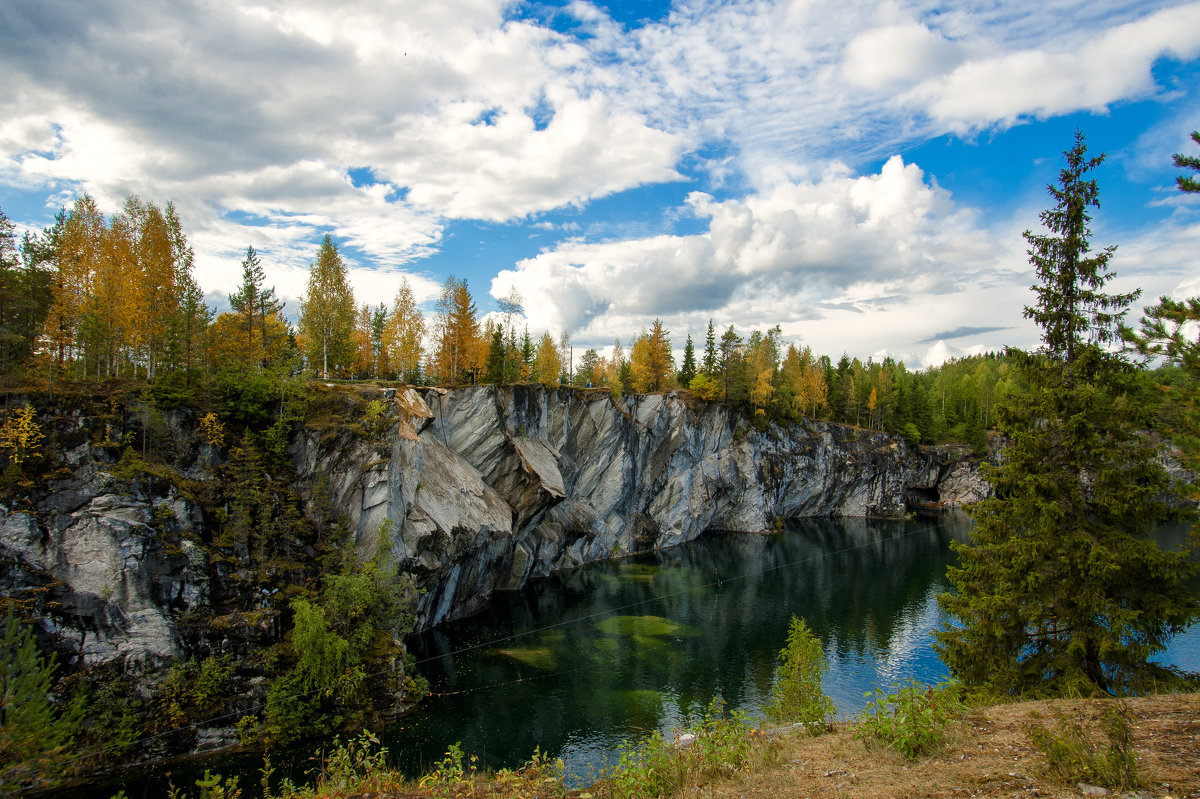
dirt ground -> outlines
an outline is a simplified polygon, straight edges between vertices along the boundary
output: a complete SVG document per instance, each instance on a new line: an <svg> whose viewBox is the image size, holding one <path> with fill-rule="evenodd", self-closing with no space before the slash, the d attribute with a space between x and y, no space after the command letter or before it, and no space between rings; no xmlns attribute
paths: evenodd
<svg viewBox="0 0 1200 799"><path fill-rule="evenodd" d="M712 799L770 799L774 797L844 797L858 799L929 797L933 799L961 799L965 797L1084 797L1081 786L1059 784L1048 776L1045 757L1033 747L1026 728L1034 722L1052 729L1061 715L1081 713L1092 719L1100 713L1105 702L1052 700L995 706L969 713L954 729L952 738L944 749L929 759L911 762L887 749L869 747L853 738L852 729L843 726L833 734L810 739L788 734L783 740L782 764L719 783L691 789L687 795ZM1142 787L1123 795L1141 797L1200 797L1200 694L1125 699L1132 718L1131 725Z"/></svg>

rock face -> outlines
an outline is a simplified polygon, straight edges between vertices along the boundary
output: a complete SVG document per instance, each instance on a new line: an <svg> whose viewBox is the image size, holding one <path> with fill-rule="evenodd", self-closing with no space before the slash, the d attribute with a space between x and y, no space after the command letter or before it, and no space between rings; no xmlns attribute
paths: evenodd
<svg viewBox="0 0 1200 799"><path fill-rule="evenodd" d="M373 552L380 528L387 520L394 537L393 558L423 588L416 614L420 629L479 611L494 591L521 587L528 579L593 560L686 542L711 529L750 532L768 531L787 518L809 516L898 516L903 514L905 493L910 483L934 488L949 478L953 501L966 501L984 490L972 465L953 451L916 453L895 436L813 421L758 430L721 405L693 401L680 394L628 395L615 403L606 392L524 386L405 390L393 396L398 420L392 433L372 444L306 435L294 446L295 468L310 492L323 485L346 514L362 549Z"/></svg>
<svg viewBox="0 0 1200 799"><path fill-rule="evenodd" d="M733 411L678 394L626 396L615 403L606 392L524 386L384 391L387 426L366 433L359 424L364 396L346 396L345 419L334 413L322 429L304 427L290 446L299 492L314 520L330 507L348 522L360 551L373 556L383 531L391 538L391 557L420 590L415 611L419 630L480 611L495 591L517 589L530 579L598 559L686 542L711 529L760 533L793 516L901 516L907 488L943 489L943 498L965 503L983 492L973 463L959 452L943 449L915 451L893 436L819 422L755 429ZM225 573L196 541L212 540L205 514L169 487L115 480L113 457L88 434L84 417L57 417L57 425L77 432L75 439L60 437L59 470L30 508L0 507L0 591L12 597L40 591L58 610L40 622L39 633L76 667L118 663L127 670L164 664L186 650L180 619L191 612L211 613ZM180 462L196 482L219 453L194 445ZM180 442L192 435L182 417L170 423Z"/></svg>
<svg viewBox="0 0 1200 799"><path fill-rule="evenodd" d="M188 505L175 496L154 499L118 492L113 480L90 463L68 480L54 481L51 493L38 503L36 512L13 512L0 505L0 552L6 567L0 578L0 590L11 596L38 586L58 608L61 625L44 620L40 634L55 638L60 651L76 653L78 667L117 662L132 670L169 661L180 653L175 611L205 604L207 591L204 556L199 547L189 542L169 552L151 526L188 515Z"/></svg>

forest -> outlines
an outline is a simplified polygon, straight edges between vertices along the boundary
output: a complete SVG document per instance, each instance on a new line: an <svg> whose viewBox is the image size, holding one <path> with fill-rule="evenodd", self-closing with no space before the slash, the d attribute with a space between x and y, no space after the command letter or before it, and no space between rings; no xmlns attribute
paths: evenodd
<svg viewBox="0 0 1200 799"><path fill-rule="evenodd" d="M996 403L1021 387L1004 353L994 353L954 360L928 370L911 371L901 362L819 354L783 340L779 326L746 332L709 323L703 342L687 336L680 364L661 321L604 349L575 349L567 333L533 338L524 322L522 299L515 291L498 302L498 311L481 318L466 280L448 277L430 315L421 310L407 281L401 279L391 305L357 304L339 248L327 235L314 255L306 293L294 326L269 281L261 255L247 247L241 285L229 288L229 310L217 314L193 277L192 252L176 209L133 197L107 219L87 194L59 212L52 227L17 241L12 223L0 212L0 382L52 387L59 381L135 380L153 386L156 395L193 394L210 384L226 384L248 374L263 384L296 378L401 381L414 385L530 382L639 393L683 389L702 400L726 402L760 423L811 417L900 434L913 443L963 442L982 454Z"/></svg>

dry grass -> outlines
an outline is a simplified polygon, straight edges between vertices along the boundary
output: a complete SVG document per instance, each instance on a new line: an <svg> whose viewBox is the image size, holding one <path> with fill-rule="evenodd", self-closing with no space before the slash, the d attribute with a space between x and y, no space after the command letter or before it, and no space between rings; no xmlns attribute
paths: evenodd
<svg viewBox="0 0 1200 799"><path fill-rule="evenodd" d="M1044 757L1031 743L1027 730L1031 722L1051 726L1063 714L1097 719L1107 700L1049 700L994 706L972 711L954 724L949 742L934 756L914 763L885 748L871 747L853 738L854 724L840 724L834 733L813 738L798 730L777 731L769 737L770 757L751 758L756 765L741 774L684 789L678 799L875 799L1001 797L1006 799L1082 797L1080 786L1058 784L1048 777ZM1129 710L1143 788L1123 796L1200 799L1200 694L1156 696L1124 700ZM611 793L603 782L582 790L565 791L558 781L532 769L490 779L467 779L451 784L423 787L383 783L353 795L375 799L423 799L437 797L472 799L606 799ZM349 795L317 790L316 795L336 797Z"/></svg>
<svg viewBox="0 0 1200 799"><path fill-rule="evenodd" d="M868 747L852 738L852 728L845 724L832 735L816 738L788 735L784 741L783 767L744 775L725 783L708 786L691 794L706 799L742 799L780 797L852 797L859 799L998 797L1081 797L1079 786L1056 784L1047 777L1044 757L1032 745L1026 728L1032 721L1051 725L1062 714L1081 712L1092 718L1098 717L1102 701L1053 700L994 706L971 712L955 725L950 742L940 753L926 760L910 762L890 750ZM1200 797L1200 694L1176 696L1158 696L1126 700L1131 713L1135 746L1144 785L1141 796Z"/></svg>

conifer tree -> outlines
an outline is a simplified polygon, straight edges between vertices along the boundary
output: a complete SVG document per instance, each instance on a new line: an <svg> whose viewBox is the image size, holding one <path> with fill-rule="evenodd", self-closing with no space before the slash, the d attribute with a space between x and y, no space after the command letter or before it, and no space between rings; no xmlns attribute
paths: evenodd
<svg viewBox="0 0 1200 799"><path fill-rule="evenodd" d="M702 373L714 381L720 374L718 367L718 358L714 326L711 318L707 327L705 350L702 366Z"/></svg>
<svg viewBox="0 0 1200 799"><path fill-rule="evenodd" d="M686 341L683 361L678 374L678 383L682 386L689 386L693 378L697 375L697 371L694 346L689 332Z"/></svg>
<svg viewBox="0 0 1200 799"><path fill-rule="evenodd" d="M246 365L259 366L262 360L262 343L260 339L256 345L255 334L259 329L256 320L260 307L259 299L265 277L264 271L257 253L252 246L248 246L245 257L241 263L243 270L242 283L238 290L229 296L230 306L239 318L239 326L244 343L243 360Z"/></svg>
<svg viewBox="0 0 1200 799"><path fill-rule="evenodd" d="M1175 154L1172 161L1176 167L1190 169L1194 172L1200 173L1200 157L1181 154ZM1180 191L1191 193L1200 191L1200 181L1197 177L1186 175L1177 176L1177 185ZM1200 145L1200 131L1193 131L1190 138L1198 145Z"/></svg>
<svg viewBox="0 0 1200 799"><path fill-rule="evenodd" d="M1169 511L1161 500L1169 485L1151 442L1142 434L1151 419L1147 404L1139 401L1137 373L1122 355L1104 349L1133 296L1105 294L1113 247L1090 257L1090 208L1099 206L1096 181L1088 176L1104 157L1087 158L1084 136L1078 133L1056 185L1048 188L1055 205L1039 216L1048 233L1026 233L1038 278L1035 305L1025 310L1042 327L1044 347L1034 354L1010 350L1028 385L1028 393L1004 402L997 412L999 427L1010 442L1000 463L986 470L996 496L975 506L971 545L955 545L961 564L948 572L955 591L940 598L958 623L938 633L938 649L954 676L969 686L1007 693L1081 691L1119 693L1138 690L1140 679L1152 670L1147 661L1198 614L1184 582L1194 570L1184 553L1164 553L1149 535Z"/></svg>
<svg viewBox="0 0 1200 799"><path fill-rule="evenodd" d="M10 608L0 639L0 787L6 790L27 786L31 779L43 779L61 771L64 754L78 730L81 718L80 705L59 708L51 701L51 688L55 666L53 656L47 661L40 653L30 627L20 623Z"/></svg>

